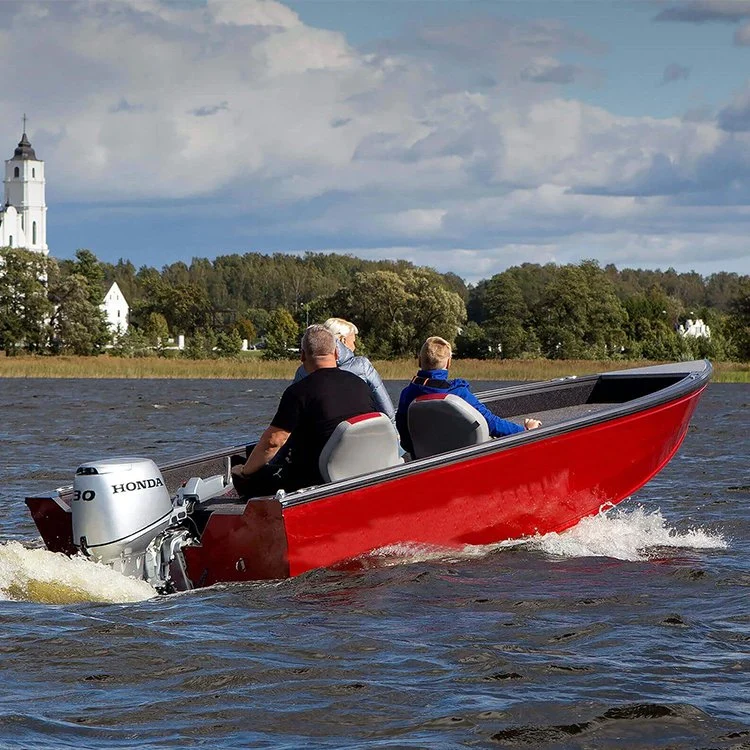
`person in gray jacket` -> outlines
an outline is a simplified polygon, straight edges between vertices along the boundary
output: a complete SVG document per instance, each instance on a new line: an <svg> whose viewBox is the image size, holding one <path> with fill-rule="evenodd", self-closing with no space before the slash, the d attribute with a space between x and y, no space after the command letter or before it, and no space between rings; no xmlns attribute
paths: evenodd
<svg viewBox="0 0 750 750"><path fill-rule="evenodd" d="M333 334L336 340L336 350L338 367L358 376L367 383L371 391L373 402L378 410L386 415L395 423L395 408L380 376L368 358L355 355L357 328L354 324L340 318L329 318L323 325ZM294 383L306 376L305 368L300 366L295 374Z"/></svg>

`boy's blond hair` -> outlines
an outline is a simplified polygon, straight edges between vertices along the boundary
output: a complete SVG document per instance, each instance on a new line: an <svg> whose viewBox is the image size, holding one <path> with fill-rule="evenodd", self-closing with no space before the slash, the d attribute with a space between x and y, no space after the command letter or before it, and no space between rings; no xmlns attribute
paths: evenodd
<svg viewBox="0 0 750 750"><path fill-rule="evenodd" d="M419 357L419 365L420 369L424 370L447 369L449 363L452 355L452 349L450 343L444 339L438 336L433 336L426 339L420 350Z"/></svg>

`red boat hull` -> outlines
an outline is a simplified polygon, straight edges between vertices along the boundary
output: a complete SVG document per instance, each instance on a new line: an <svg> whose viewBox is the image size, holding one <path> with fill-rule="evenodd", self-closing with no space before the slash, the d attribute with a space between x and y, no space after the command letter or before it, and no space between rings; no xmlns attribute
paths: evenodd
<svg viewBox="0 0 750 750"><path fill-rule="evenodd" d="M241 515L212 514L206 526L201 545L184 549L190 579L205 585L220 581L283 577L337 564L376 549L404 543L447 549L486 544L564 530L603 508L620 502L642 486L666 464L680 446L703 388L678 399L649 409L537 440L527 433L525 443L430 468L352 490L285 507L282 500L250 501ZM264 534L258 535L258 515L263 517Z"/></svg>
<svg viewBox="0 0 750 750"><path fill-rule="evenodd" d="M220 582L271 579L294 576L316 568L355 564L373 550L414 545L441 550L496 543L564 530L633 494L671 460L684 438L694 411L712 372L708 361L695 361L506 387L482 393L485 404L501 417L521 419L524 414L543 415L544 428L457 449L281 496L240 502L230 487L191 506L183 528L190 531L190 542L171 560L168 578L176 587L201 587ZM26 498L29 508L48 549L73 554L77 549L72 537L72 488L65 488L45 497ZM162 465L163 481L172 496L193 477L227 477L230 456L246 447L237 446Z"/></svg>

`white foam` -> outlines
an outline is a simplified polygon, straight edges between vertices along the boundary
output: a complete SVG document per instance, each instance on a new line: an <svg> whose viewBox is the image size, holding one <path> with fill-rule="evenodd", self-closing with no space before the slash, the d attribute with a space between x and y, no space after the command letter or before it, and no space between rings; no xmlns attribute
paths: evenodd
<svg viewBox="0 0 750 750"><path fill-rule="evenodd" d="M43 549L29 549L14 540L0 544L0 599L7 599L45 603L67 603L92 601L117 603L142 601L156 596L156 592L147 582L126 577L106 566L94 563L82 557L69 557L60 553L53 553Z"/></svg>
<svg viewBox="0 0 750 750"><path fill-rule="evenodd" d="M659 509L648 512L641 506L624 509L619 508L581 520L576 526L560 534L552 533L536 537L526 542L529 547L538 549L548 554L565 557L604 556L624 560L644 560L664 555L664 548L699 549L724 549L728 546L722 535L697 528L681 532L669 527Z"/></svg>
<svg viewBox="0 0 750 750"><path fill-rule="evenodd" d="M366 556L374 565L383 566L439 560L445 562L483 557L504 549L521 546L559 557L587 557L598 556L635 561L664 557L664 548L697 549L725 549L728 545L721 534L696 528L681 532L669 527L659 509L648 512L641 506L625 509L615 508L584 519L574 527L562 533L552 533L519 540L510 540L496 544L477 546L469 545L459 549L449 549L413 544L399 544L383 547Z"/></svg>

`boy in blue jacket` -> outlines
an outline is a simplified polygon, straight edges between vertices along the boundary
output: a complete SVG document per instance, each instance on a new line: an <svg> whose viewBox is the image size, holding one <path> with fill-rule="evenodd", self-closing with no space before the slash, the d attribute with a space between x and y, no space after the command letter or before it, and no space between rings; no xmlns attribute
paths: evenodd
<svg viewBox="0 0 750 750"><path fill-rule="evenodd" d="M468 381L461 379L448 380L448 370L451 363L452 351L449 342L440 337L434 336L428 338L421 347L419 358L419 370L411 382L401 393L396 416L396 424L404 450L413 454L413 447L408 428L407 416L408 408L412 401L419 396L427 394L444 393L459 396L479 411L487 421L491 437L499 437L537 428L542 425L538 419L525 418L523 426L501 418L494 414L472 394Z"/></svg>

